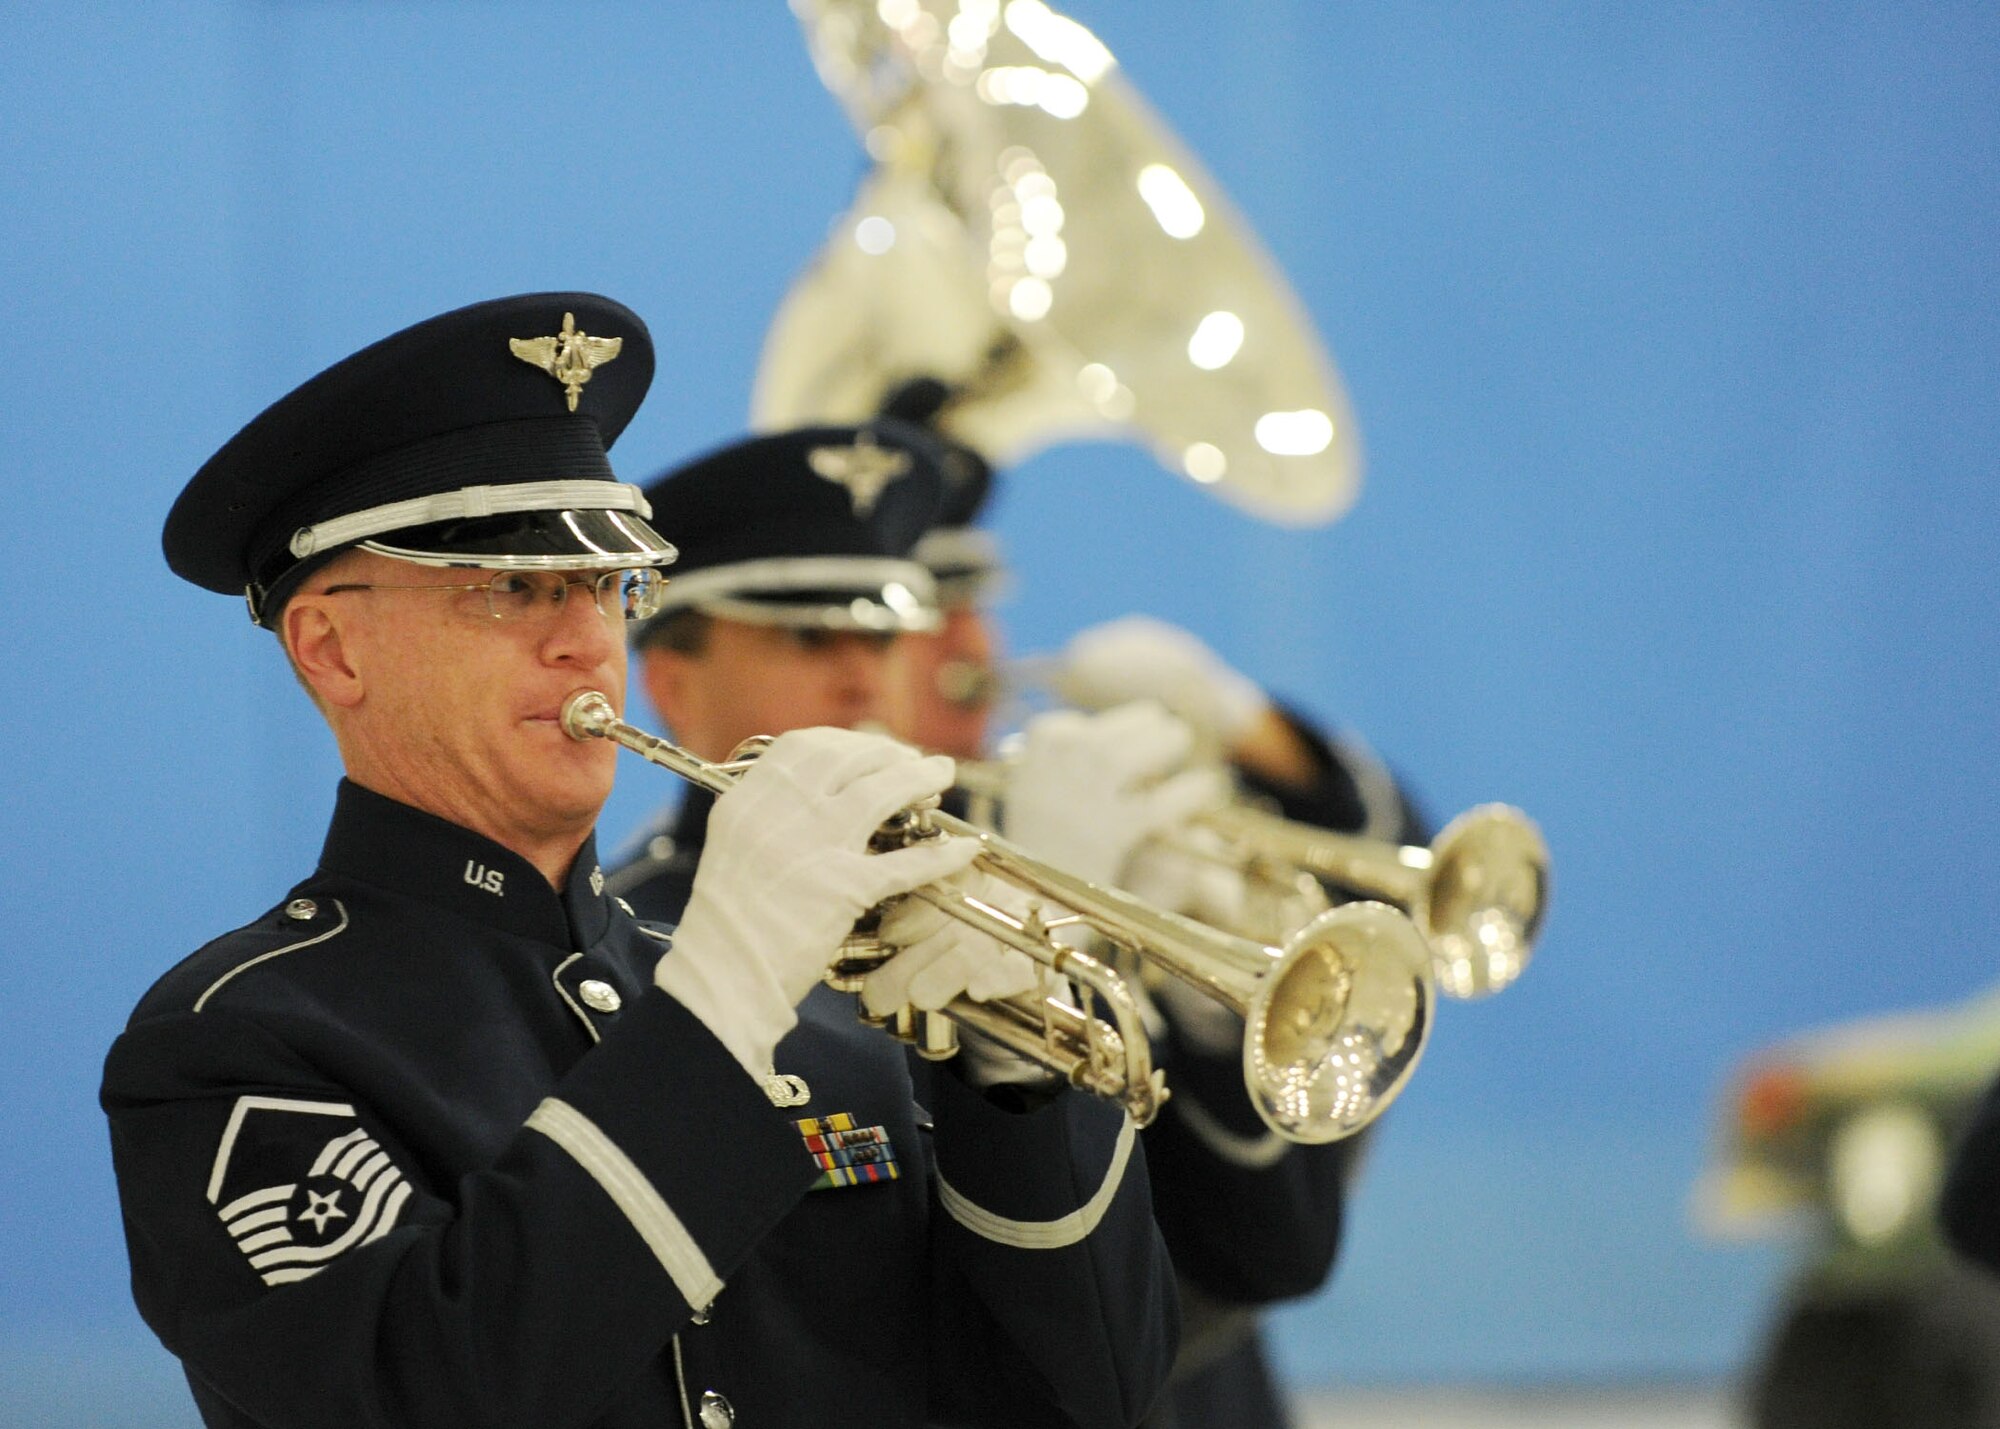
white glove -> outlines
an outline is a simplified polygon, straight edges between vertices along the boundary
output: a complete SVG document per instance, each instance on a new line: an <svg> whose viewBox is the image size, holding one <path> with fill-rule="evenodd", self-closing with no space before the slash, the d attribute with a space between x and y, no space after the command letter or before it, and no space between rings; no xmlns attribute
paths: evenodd
<svg viewBox="0 0 2000 1429"><path fill-rule="evenodd" d="M1148 841L1134 852L1121 872L1121 887L1149 904L1181 914L1229 933L1243 929L1247 892L1244 871L1230 862L1230 854L1220 838L1198 826L1174 831L1170 838Z"/></svg>
<svg viewBox="0 0 2000 1429"><path fill-rule="evenodd" d="M1116 883L1130 855L1147 836L1180 823L1199 810L1227 801L1229 780L1221 767L1209 766L1173 773L1186 758L1194 741L1189 726L1153 703L1134 703L1091 716L1067 709L1036 716L1024 729L1021 756L1009 766L1001 807L1006 838L1039 860L1096 884Z"/></svg>
<svg viewBox="0 0 2000 1429"><path fill-rule="evenodd" d="M796 1023L795 1008L826 971L857 917L886 898L957 873L978 853L976 840L943 838L884 854L867 853L868 838L889 814L947 788L956 770L950 758L924 756L885 736L816 727L779 736L734 787L719 797L709 817L707 843L671 951L655 965L655 982L703 1021L754 1078L769 1074L776 1044Z"/></svg>
<svg viewBox="0 0 2000 1429"><path fill-rule="evenodd" d="M899 902L881 921L881 941L901 950L863 979L863 1001L870 1015L883 1016L906 1004L927 1011L938 1011L961 993L979 1002L1031 992L1038 984L1039 965L1023 953L1001 943L917 897ZM1012 913L1007 887L978 870L966 870L947 881L951 891Z"/></svg>
<svg viewBox="0 0 2000 1429"><path fill-rule="evenodd" d="M1102 710L1135 700L1153 699L1189 723L1199 736L1229 745L1246 735L1270 704L1261 688L1229 666L1213 650L1189 632L1149 617L1132 615L1080 632L1067 644L1056 692L1069 703L1086 710Z"/></svg>
<svg viewBox="0 0 2000 1429"><path fill-rule="evenodd" d="M910 897L886 914L880 927L883 941L902 950L863 980L862 1001L871 1015L884 1016L906 1005L937 1012L961 993L977 1002L1050 991L1059 980L1042 965L922 900ZM984 1088L1004 1083L1047 1087L1061 1081L1057 1074L966 1027L960 1034L960 1062L973 1086ZM1020 889L970 868L948 881L953 893L974 898L1011 916L1023 917L1028 901Z"/></svg>

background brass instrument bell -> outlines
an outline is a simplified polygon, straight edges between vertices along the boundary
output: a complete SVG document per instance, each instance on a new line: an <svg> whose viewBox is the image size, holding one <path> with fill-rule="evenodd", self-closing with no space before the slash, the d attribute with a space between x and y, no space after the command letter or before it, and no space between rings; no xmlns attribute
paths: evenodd
<svg viewBox="0 0 2000 1429"><path fill-rule="evenodd" d="M1292 526L1329 522L1347 510L1359 488L1361 456L1354 418L1334 365L1301 302L1225 193L1120 70L1111 52L1085 27L1045 3L973 6L952 0L794 0L822 80L843 103L875 164L819 254L795 282L767 333L752 400L752 424L762 428L869 419L911 377L936 377L955 394L935 422L1003 469L1056 442L1087 437L1142 441L1165 468L1261 518Z"/></svg>
<svg viewBox="0 0 2000 1429"><path fill-rule="evenodd" d="M1350 1135L1380 1114L1408 1081L1429 1035L1435 991L1429 949L1407 916L1381 903L1357 902L1328 910L1277 947L1222 932L1046 865L972 824L935 810L913 807L886 822L877 844L948 834L979 840L977 867L1055 906L1046 921L1037 907L1018 917L947 887L923 887L910 894L1028 956L1089 992L1094 1017L1056 998L1032 997L983 1003L960 997L944 1016L1065 1077L1075 1087L1120 1101L1138 1125L1149 1124L1168 1094L1153 1066L1135 996L1109 964L1050 935L1052 928L1079 922L1119 949L1222 1003L1246 1022L1241 1061L1247 1090L1260 1115L1281 1137L1317 1144ZM725 793L741 775L742 762L713 763L620 720L603 693L582 689L566 699L560 720L571 739L606 738L712 792ZM892 1019L891 1029L933 1055L949 1055L951 1040L914 1015ZM849 949L830 980L843 987L888 949L869 948L865 939Z"/></svg>

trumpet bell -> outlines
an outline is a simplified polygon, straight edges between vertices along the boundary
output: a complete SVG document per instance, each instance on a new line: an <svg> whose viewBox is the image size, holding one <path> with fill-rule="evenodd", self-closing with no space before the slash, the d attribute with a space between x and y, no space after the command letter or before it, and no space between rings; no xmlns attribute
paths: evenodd
<svg viewBox="0 0 2000 1429"><path fill-rule="evenodd" d="M1362 902L1342 905L1319 916L1288 940L1274 969L1260 981L1247 1007L1243 1059L1244 1081L1261 1116L1278 1134L1297 1142L1320 1144L1351 1135L1373 1120L1398 1095L1419 1061L1431 1028L1434 997L1430 951L1407 918L1385 904Z"/></svg>
<svg viewBox="0 0 2000 1429"><path fill-rule="evenodd" d="M1448 995L1458 998L1479 998L1507 988L1525 969L1546 910L1549 888L1549 852L1536 826L1517 810L1503 804L1477 806L1454 819L1431 845L1432 865L1425 919L1438 960L1438 980Z"/></svg>

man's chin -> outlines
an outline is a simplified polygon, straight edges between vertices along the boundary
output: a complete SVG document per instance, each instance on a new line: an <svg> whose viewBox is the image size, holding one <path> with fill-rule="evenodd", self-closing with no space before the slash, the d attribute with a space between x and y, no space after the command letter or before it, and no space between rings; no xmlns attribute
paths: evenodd
<svg viewBox="0 0 2000 1429"><path fill-rule="evenodd" d="M538 808L547 822L567 826L593 826L612 790L616 761L602 757L616 751L584 749L571 746L535 763L522 773L518 797Z"/></svg>

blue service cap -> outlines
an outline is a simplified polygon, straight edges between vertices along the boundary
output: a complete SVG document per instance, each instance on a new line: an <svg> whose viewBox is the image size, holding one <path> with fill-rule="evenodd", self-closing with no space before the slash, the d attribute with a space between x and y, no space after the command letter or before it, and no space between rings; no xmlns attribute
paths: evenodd
<svg viewBox="0 0 2000 1429"><path fill-rule="evenodd" d="M588 293L546 293L504 298L455 310L387 337L310 379L250 422L202 467L171 508L162 537L166 560L175 573L206 589L246 595L253 620L268 625L302 579L340 551L356 547L436 566L567 570L668 564L675 552L648 523L644 493L616 479L606 455L642 401L655 369L651 338L639 317L612 300Z"/></svg>
<svg viewBox="0 0 2000 1429"><path fill-rule="evenodd" d="M739 440L668 471L644 488L657 525L681 551L661 615L688 608L750 622L828 629L892 632L935 628L937 611L932 577L909 552L936 519L944 494L944 450L930 432L895 419L879 418L864 424L812 426ZM644 626L633 633L642 643L649 632Z"/></svg>
<svg viewBox="0 0 2000 1429"><path fill-rule="evenodd" d="M977 525L994 490L994 468L980 452L945 433L940 427L957 392L936 377L918 376L899 385L885 398L881 409L885 415L925 427L941 445L945 492L937 519L912 550L912 557L931 571L940 604L949 607L981 603L993 597L1004 582L1005 568L999 545L991 532Z"/></svg>

